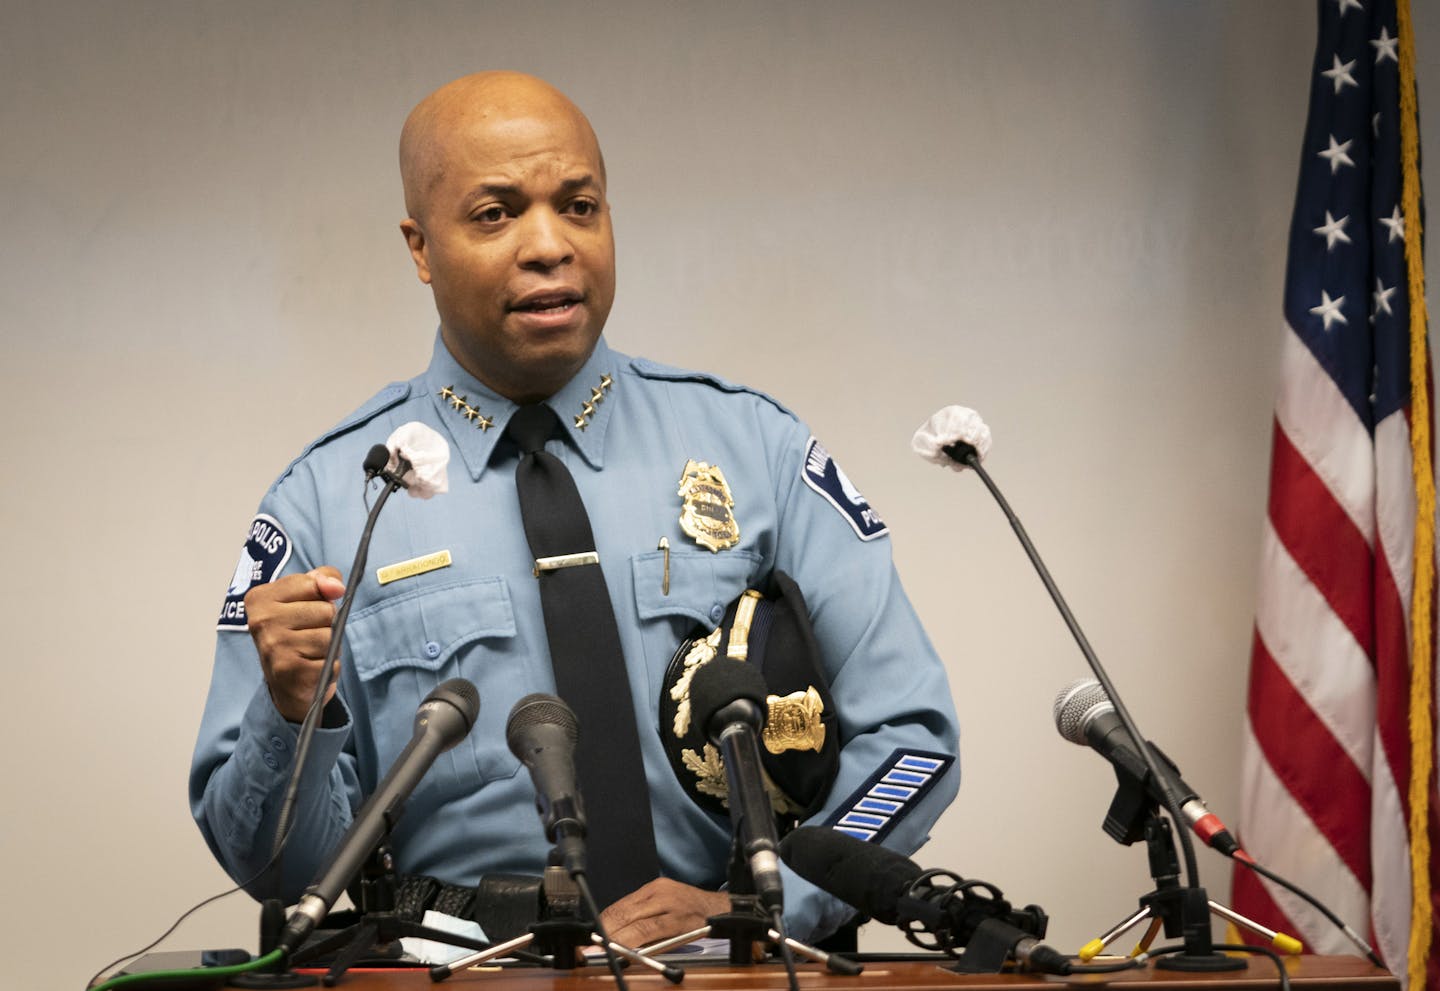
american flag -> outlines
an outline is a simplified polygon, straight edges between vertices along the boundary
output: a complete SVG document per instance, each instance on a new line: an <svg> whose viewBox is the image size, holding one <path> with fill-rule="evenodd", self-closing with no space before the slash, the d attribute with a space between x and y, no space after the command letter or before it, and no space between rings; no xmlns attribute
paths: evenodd
<svg viewBox="0 0 1440 991"><path fill-rule="evenodd" d="M1335 0L1319 0L1319 34L1289 247L1281 387L1275 410L1269 500L1251 664L1242 774L1241 841L1257 861L1313 893L1374 944L1389 968L1413 986L1440 987L1432 938L1433 842L1440 805L1435 796L1433 639L1434 488L1430 454L1430 359L1424 343L1423 269L1419 266L1421 224L1413 65L1407 0ZM1354 953L1355 946L1301 899L1236 865L1233 898L1235 910L1303 940L1309 953ZM1417 329L1412 351L1412 300Z"/></svg>

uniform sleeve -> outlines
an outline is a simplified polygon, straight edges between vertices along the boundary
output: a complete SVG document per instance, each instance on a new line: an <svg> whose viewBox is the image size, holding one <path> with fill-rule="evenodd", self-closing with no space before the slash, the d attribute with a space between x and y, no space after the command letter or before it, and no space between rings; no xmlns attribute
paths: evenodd
<svg viewBox="0 0 1440 991"><path fill-rule="evenodd" d="M280 807L294 763L298 725L288 722L274 707L263 678L257 653L237 605L249 587L288 574L304 572L326 561L314 561L313 549L319 545L314 513L303 509L308 488L303 472L290 474L267 495L251 527L222 610L210 687L192 760L189 789L192 814L211 849L227 873L257 898L279 897L291 904L319 874L329 854L349 825L360 791L349 746L351 721L339 694L328 706L312 742L278 874L273 867L257 878L270 859Z"/></svg>
<svg viewBox="0 0 1440 991"><path fill-rule="evenodd" d="M842 740L838 775L822 807L804 824L831 826L909 856L929 838L929 830L959 789L958 724L946 671L905 594L892 560L890 540L883 522L805 428L799 424L779 454L780 529L776 547L776 568L793 576L804 594L832 694ZM840 927L855 911L785 869L788 924L818 939Z"/></svg>

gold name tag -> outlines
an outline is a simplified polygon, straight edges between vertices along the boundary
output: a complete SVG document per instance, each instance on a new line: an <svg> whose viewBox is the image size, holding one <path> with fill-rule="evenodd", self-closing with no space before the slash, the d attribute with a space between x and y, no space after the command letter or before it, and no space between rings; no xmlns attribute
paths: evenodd
<svg viewBox="0 0 1440 991"><path fill-rule="evenodd" d="M382 586L395 581L450 566L452 562L450 550L443 550L435 553L379 568L376 573L378 582Z"/></svg>

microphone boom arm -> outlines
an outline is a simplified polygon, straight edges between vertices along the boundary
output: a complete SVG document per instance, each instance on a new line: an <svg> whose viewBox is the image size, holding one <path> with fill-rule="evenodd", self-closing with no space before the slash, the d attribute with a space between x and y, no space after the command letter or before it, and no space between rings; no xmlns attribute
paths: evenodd
<svg viewBox="0 0 1440 991"><path fill-rule="evenodd" d="M975 471L1005 515L1090 668L1113 703L1115 711L1165 798L1165 807L1175 822L1184 822L1179 802L1162 775L1151 750L1128 711L1021 522L999 489L981 465L978 453L973 445L960 441L943 447L945 453ZM1187 878L1191 887L1200 887L1198 868L1193 845L1185 831L1181 829L1181 842Z"/></svg>

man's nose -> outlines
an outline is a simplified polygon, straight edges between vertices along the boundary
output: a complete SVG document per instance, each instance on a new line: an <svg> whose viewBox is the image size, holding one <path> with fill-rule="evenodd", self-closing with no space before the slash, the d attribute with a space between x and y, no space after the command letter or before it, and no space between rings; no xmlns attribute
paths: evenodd
<svg viewBox="0 0 1440 991"><path fill-rule="evenodd" d="M519 262L522 267L552 269L573 259L574 251L564 219L550 209L537 209L529 212L524 218L519 253Z"/></svg>

